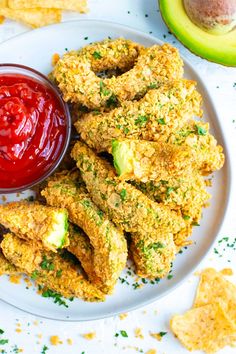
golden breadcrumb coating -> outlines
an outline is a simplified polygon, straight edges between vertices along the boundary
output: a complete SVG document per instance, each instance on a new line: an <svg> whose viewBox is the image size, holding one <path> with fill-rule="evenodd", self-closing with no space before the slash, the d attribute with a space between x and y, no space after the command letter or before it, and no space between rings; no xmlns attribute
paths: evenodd
<svg viewBox="0 0 236 354"><path fill-rule="evenodd" d="M20 273L20 271L11 263L5 258L0 248L0 276L3 275L10 275L18 273ZM1 243L0 245L1 247Z"/></svg>
<svg viewBox="0 0 236 354"><path fill-rule="evenodd" d="M96 109L104 106L108 107L113 105L114 101L119 102L135 99L137 96L144 95L147 90L156 86L165 81L182 78L183 72L183 63L180 57L177 49L168 44L153 46L144 50L140 45L123 39L118 39L110 43L112 49L109 48L109 42L97 44L99 50L88 48L88 53L86 46L82 51L65 54L56 64L52 74L53 78L62 92L64 100L74 103L79 103L91 109ZM129 68L132 60L134 64L133 68L118 76L103 79L97 76L96 72L101 70L115 68Z"/></svg>
<svg viewBox="0 0 236 354"><path fill-rule="evenodd" d="M114 109L109 112L93 112L85 114L74 124L82 139L92 148L99 152L104 151L108 151L111 147L111 143L113 139L129 138L130 139L140 139L152 141L157 141L163 136L166 140L169 135L182 127L190 119L195 115L202 116L201 105L202 100L200 94L195 90L196 83L189 80L176 80L168 83L161 86L157 89L150 90L141 100L130 102L123 102L119 108Z"/></svg>
<svg viewBox="0 0 236 354"><path fill-rule="evenodd" d="M1 247L5 257L13 264L35 280L37 284L44 286L57 292L66 297L78 297L88 301L104 301L104 294L87 280L85 279L83 275L78 273L78 267L70 261L63 258L59 255L53 252L42 249L39 249L35 243L25 241L10 233L5 235L1 245Z"/></svg>
<svg viewBox="0 0 236 354"><path fill-rule="evenodd" d="M159 203L169 206L171 210L174 210L179 213L180 212L186 225L186 230L179 232L174 235L174 239L176 246L180 247L188 244L187 238L192 232L192 227L199 224L202 216L202 208L208 206L208 200L210 199L210 195L206 190L206 185L203 177L196 173L192 174L184 174L178 177L170 177L166 180L162 179L159 181L149 181L145 183L132 181L131 183L151 199Z"/></svg>

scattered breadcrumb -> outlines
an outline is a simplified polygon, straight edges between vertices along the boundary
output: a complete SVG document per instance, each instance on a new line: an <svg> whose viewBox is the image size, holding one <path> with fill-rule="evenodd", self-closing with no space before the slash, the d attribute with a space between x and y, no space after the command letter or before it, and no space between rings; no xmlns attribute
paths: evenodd
<svg viewBox="0 0 236 354"><path fill-rule="evenodd" d="M135 331L135 337L137 338L144 339L144 337L142 333L142 329L140 328L136 328Z"/></svg>
<svg viewBox="0 0 236 354"><path fill-rule="evenodd" d="M149 350L144 354L157 354L157 351L155 349L151 349Z"/></svg>
<svg viewBox="0 0 236 354"><path fill-rule="evenodd" d="M73 344L73 340L70 338L68 338L67 341L68 345L72 345Z"/></svg>
<svg viewBox="0 0 236 354"><path fill-rule="evenodd" d="M63 344L63 343L59 338L57 335L52 336L50 337L50 341L51 345L54 345L55 346L59 344Z"/></svg>
<svg viewBox="0 0 236 354"><path fill-rule="evenodd" d="M38 321L34 321L33 324L36 326L38 326Z"/></svg>
<svg viewBox="0 0 236 354"><path fill-rule="evenodd" d="M53 54L52 59L52 66L55 66L59 60L60 58L59 54L58 53L54 53L56 54Z"/></svg>
<svg viewBox="0 0 236 354"><path fill-rule="evenodd" d="M22 332L22 329L21 328L17 328L16 327L15 332L20 333Z"/></svg>
<svg viewBox="0 0 236 354"><path fill-rule="evenodd" d="M89 332L91 333L87 333L82 335L85 339L90 340L94 339L96 336L96 332Z"/></svg>
<svg viewBox="0 0 236 354"><path fill-rule="evenodd" d="M17 275L13 274L9 276L9 281L12 283L16 284L20 284L21 276L22 275Z"/></svg>
<svg viewBox="0 0 236 354"><path fill-rule="evenodd" d="M26 278L25 276L24 281L27 285L29 287L31 287L33 285L31 281L27 276Z"/></svg>
<svg viewBox="0 0 236 354"><path fill-rule="evenodd" d="M7 199L5 195L1 195L3 196L1 198L4 203Z"/></svg>
<svg viewBox="0 0 236 354"><path fill-rule="evenodd" d="M167 334L167 332L161 332L157 333L149 332L150 336L151 336L156 339L156 340L161 341L163 336Z"/></svg>
<svg viewBox="0 0 236 354"><path fill-rule="evenodd" d="M230 268L225 268L221 270L220 273L227 276L232 276L234 274L232 269Z"/></svg>
<svg viewBox="0 0 236 354"><path fill-rule="evenodd" d="M127 318L128 314L127 313L123 313L119 315L120 320L125 320L123 319Z"/></svg>

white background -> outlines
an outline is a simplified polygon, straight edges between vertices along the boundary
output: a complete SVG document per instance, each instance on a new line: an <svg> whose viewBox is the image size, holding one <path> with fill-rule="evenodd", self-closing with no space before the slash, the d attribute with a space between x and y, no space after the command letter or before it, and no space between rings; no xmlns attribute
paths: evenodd
<svg viewBox="0 0 236 354"><path fill-rule="evenodd" d="M173 314L183 312L191 307L197 283L197 278L194 274L176 290L164 298L146 307L129 313L127 317L122 320L118 317L93 322L73 323L65 323L41 319L24 313L0 301L0 328L6 332L0 337L9 339L9 345L0 346L0 352L4 349L6 353L13 353L17 352L14 347L22 348L24 354L40 354L44 345L48 347L47 354L82 354L114 354L118 353L131 354L141 350L145 353L151 349L156 349L158 354L183 354L187 352L172 335L169 328L169 320ZM75 18L103 19L131 26L144 32L149 33L178 47L183 55L193 63L195 68L205 81L206 85L209 89L220 117L222 127L224 131L233 161L233 174L236 167L236 120L236 69L228 68L211 63L199 58L192 54L177 41L173 35L169 34L167 29L162 20L155 0L121 0L117 1L101 0L89 0L90 12L86 15L68 13L64 15L64 20L77 19ZM198 266L199 270L210 266L220 269L230 266L236 274L235 250L226 247L224 252L224 243L219 244L216 240L217 254L212 250L205 260ZM218 236L218 240L228 236L231 244L236 236L236 207L231 207L227 214L223 229ZM7 20L4 25L0 25L0 42L5 40L17 34L28 30L28 28ZM150 336L148 332L159 332L163 331L167 332L160 343ZM51 346L49 339L51 335L57 335L63 343L56 346ZM89 332L96 332L96 338L90 341L84 339L82 335ZM137 327L142 329L144 339L136 338L134 331ZM129 338L115 337L114 335L121 330L126 330ZM220 352L226 354L235 353L235 349L226 348ZM72 339L73 345L67 343L68 338ZM15 332L16 328L21 328L21 333ZM236 281L236 277L232 276L232 280ZM234 187L231 193L235 193Z"/></svg>

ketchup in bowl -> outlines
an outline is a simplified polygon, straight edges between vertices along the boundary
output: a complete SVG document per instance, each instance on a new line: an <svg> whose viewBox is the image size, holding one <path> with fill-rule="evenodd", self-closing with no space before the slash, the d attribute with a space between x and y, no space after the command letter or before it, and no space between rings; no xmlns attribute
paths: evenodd
<svg viewBox="0 0 236 354"><path fill-rule="evenodd" d="M53 171L60 161L69 141L70 123L68 110L56 90L48 80L42 75L31 69L21 67L21 71L16 73L0 71L0 190L18 190L31 186L49 175ZM21 72L29 70L35 75L29 75Z"/></svg>

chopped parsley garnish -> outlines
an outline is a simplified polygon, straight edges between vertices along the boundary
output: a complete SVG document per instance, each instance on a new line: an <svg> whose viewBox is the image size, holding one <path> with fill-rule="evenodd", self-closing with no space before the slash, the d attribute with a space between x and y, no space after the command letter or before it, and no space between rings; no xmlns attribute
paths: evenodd
<svg viewBox="0 0 236 354"><path fill-rule="evenodd" d="M168 281L169 280L173 278L173 275L169 274L167 277Z"/></svg>
<svg viewBox="0 0 236 354"><path fill-rule="evenodd" d="M154 89L158 87L157 83L153 82L155 83L151 83L148 87L150 89Z"/></svg>
<svg viewBox="0 0 236 354"><path fill-rule="evenodd" d="M159 332L159 335L162 337L166 335L168 333L166 332Z"/></svg>
<svg viewBox="0 0 236 354"><path fill-rule="evenodd" d="M132 284L133 289L135 290L139 288L140 286L141 285L137 282L136 282Z"/></svg>
<svg viewBox="0 0 236 354"><path fill-rule="evenodd" d="M55 300L53 301L56 305L57 304L60 306L66 306L64 307L68 308L68 306L64 300L62 299L62 295L50 289L46 289L48 290L43 291L42 296L46 298L52 298Z"/></svg>
<svg viewBox="0 0 236 354"><path fill-rule="evenodd" d="M44 254L43 259L43 260L40 265L43 270L51 271L54 270L55 267L52 261L52 258L51 260L47 259L47 258Z"/></svg>
<svg viewBox="0 0 236 354"><path fill-rule="evenodd" d="M84 40L88 40L88 39L87 35L85 38L84 36Z"/></svg>
<svg viewBox="0 0 236 354"><path fill-rule="evenodd" d="M200 226L200 224L196 222L192 222L192 225L195 226Z"/></svg>
<svg viewBox="0 0 236 354"><path fill-rule="evenodd" d="M183 215L183 219L185 220L189 220L190 218L190 216L188 215Z"/></svg>
<svg viewBox="0 0 236 354"><path fill-rule="evenodd" d="M0 335L4 333L4 330L0 329Z"/></svg>
<svg viewBox="0 0 236 354"><path fill-rule="evenodd" d="M112 107L116 107L118 104L118 100L115 94L113 92L112 94L108 99L106 102L106 106L109 108Z"/></svg>
<svg viewBox="0 0 236 354"><path fill-rule="evenodd" d="M45 344L42 349L41 354L46 354L46 351L49 349Z"/></svg>
<svg viewBox="0 0 236 354"><path fill-rule="evenodd" d="M126 191L125 189L122 189L120 193L121 200L124 201L125 201L127 192Z"/></svg>
<svg viewBox="0 0 236 354"><path fill-rule="evenodd" d="M8 343L10 341L7 339L0 339L0 345L4 345Z"/></svg>
<svg viewBox="0 0 236 354"><path fill-rule="evenodd" d="M120 335L121 333L122 337L128 337L128 335L126 331L124 330L120 330Z"/></svg>
<svg viewBox="0 0 236 354"><path fill-rule="evenodd" d="M155 242L157 243L150 244L149 247L151 249L156 250L161 248L165 248L164 244L160 242Z"/></svg>
<svg viewBox="0 0 236 354"><path fill-rule="evenodd" d="M165 118L159 118L161 119L157 119L157 122L162 125L166 125L166 123L164 119Z"/></svg>
<svg viewBox="0 0 236 354"><path fill-rule="evenodd" d="M198 135L205 136L207 134L207 130L202 127L196 125L197 133Z"/></svg>
<svg viewBox="0 0 236 354"><path fill-rule="evenodd" d="M39 273L38 270L34 270L31 275L31 277L34 281L36 279Z"/></svg>
<svg viewBox="0 0 236 354"><path fill-rule="evenodd" d="M102 55L100 54L101 53L96 51L92 54L93 56L97 61L97 59L101 59L102 57Z"/></svg>
<svg viewBox="0 0 236 354"><path fill-rule="evenodd" d="M62 275L62 271L60 268L58 271L57 269L56 276L58 278L60 278Z"/></svg>
<svg viewBox="0 0 236 354"><path fill-rule="evenodd" d="M91 207L91 204L89 200L83 200L81 203L83 206L88 208Z"/></svg>
<svg viewBox="0 0 236 354"><path fill-rule="evenodd" d="M166 191L166 196L169 197L171 192L175 191L174 190L174 188L172 187L168 187Z"/></svg>
<svg viewBox="0 0 236 354"><path fill-rule="evenodd" d="M103 96L107 96L111 93L110 90L106 89L105 85L104 85L103 81L100 81L100 94L105 95Z"/></svg>
<svg viewBox="0 0 236 354"><path fill-rule="evenodd" d="M118 337L119 335L119 333L117 333L116 332L115 337Z"/></svg>
<svg viewBox="0 0 236 354"><path fill-rule="evenodd" d="M135 125L138 125L142 127L145 126L148 120L149 119L145 116L139 115L137 119L135 119Z"/></svg>
<svg viewBox="0 0 236 354"><path fill-rule="evenodd" d="M100 219L102 220L104 215L103 211L99 210L98 209L97 213Z"/></svg>

